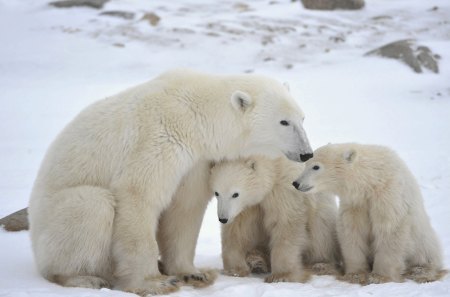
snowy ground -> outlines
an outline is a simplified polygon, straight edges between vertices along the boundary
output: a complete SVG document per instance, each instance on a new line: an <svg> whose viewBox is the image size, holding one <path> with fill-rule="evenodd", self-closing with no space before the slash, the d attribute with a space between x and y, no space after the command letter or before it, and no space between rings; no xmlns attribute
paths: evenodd
<svg viewBox="0 0 450 297"><path fill-rule="evenodd" d="M26 206L33 181L46 148L65 124L89 103L133 85L147 80L169 68L186 67L221 73L258 72L287 81L307 116L305 124L314 148L329 142L353 141L388 145L398 151L418 178L432 222L443 244L446 267L450 267L450 3L446 0L367 0L367 7L362 11L348 12L316 12L304 10L299 4L287 0L271 1L215 1L199 0L167 1L119 0L108 3L102 10L124 10L136 13L133 21L99 15L99 10L83 8L65 10L48 7L44 0L0 1L0 217ZM331 277L315 277L308 284L264 284L261 277L235 278L220 276L214 286L199 291L185 286L175 296L405 296L450 296L450 276L439 282L419 285L411 282L361 287L336 281ZM27 232L9 233L0 230L0 296L134 296L118 291L63 288L45 281L35 271ZM440 55L440 74L416 74L397 61L363 56L365 52L389 42L413 37ZM205 218L198 244L196 264L221 269L219 226L212 201ZM162 18L156 27L140 19L145 12L154 12Z"/></svg>

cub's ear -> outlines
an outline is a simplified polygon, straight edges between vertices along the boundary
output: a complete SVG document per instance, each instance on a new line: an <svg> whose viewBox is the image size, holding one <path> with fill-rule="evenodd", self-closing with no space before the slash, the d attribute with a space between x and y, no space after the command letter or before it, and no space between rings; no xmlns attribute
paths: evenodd
<svg viewBox="0 0 450 297"><path fill-rule="evenodd" d="M253 103L253 101L250 95L244 92L240 91L236 91L232 94L231 99L231 103L234 108L243 112L247 110Z"/></svg>
<svg viewBox="0 0 450 297"><path fill-rule="evenodd" d="M287 90L289 93L290 91L290 86L288 82L284 82L283 85Z"/></svg>
<svg viewBox="0 0 450 297"><path fill-rule="evenodd" d="M350 163L354 162L357 157L357 152L355 150L351 149L349 150L345 152L344 152L343 156L345 160L349 163Z"/></svg>
<svg viewBox="0 0 450 297"><path fill-rule="evenodd" d="M252 159L248 159L247 161L246 159L246 165L247 167L252 169L255 170L256 170L256 161Z"/></svg>

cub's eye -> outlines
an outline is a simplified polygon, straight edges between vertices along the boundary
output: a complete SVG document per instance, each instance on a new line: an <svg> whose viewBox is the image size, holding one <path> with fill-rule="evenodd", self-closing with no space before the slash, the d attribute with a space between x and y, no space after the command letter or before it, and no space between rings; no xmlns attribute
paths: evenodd
<svg viewBox="0 0 450 297"><path fill-rule="evenodd" d="M232 198L237 198L239 195L239 193L234 193L232 196Z"/></svg>
<svg viewBox="0 0 450 297"><path fill-rule="evenodd" d="M218 194L220 193L216 192L213 194L217 197L220 195Z"/></svg>
<svg viewBox="0 0 450 297"><path fill-rule="evenodd" d="M280 121L280 124L284 126L289 126L289 122L285 120L281 120L283 121Z"/></svg>
<svg viewBox="0 0 450 297"><path fill-rule="evenodd" d="M316 165L311 168L314 170L319 170L320 168L320 166Z"/></svg>

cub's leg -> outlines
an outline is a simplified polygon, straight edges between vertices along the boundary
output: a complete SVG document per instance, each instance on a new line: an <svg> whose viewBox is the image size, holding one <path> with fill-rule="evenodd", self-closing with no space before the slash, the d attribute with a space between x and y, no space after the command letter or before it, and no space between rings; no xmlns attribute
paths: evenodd
<svg viewBox="0 0 450 297"><path fill-rule="evenodd" d="M265 282L306 282L311 276L304 270L302 264L301 255L305 248L308 240L305 227L305 223L301 223L297 220L293 220L285 224L279 223L270 231L271 235L270 243L271 249L271 275L265 278Z"/></svg>
<svg viewBox="0 0 450 297"><path fill-rule="evenodd" d="M251 271L246 261L247 253L254 249L260 242L264 242L265 238L262 228L262 212L259 206L253 206L241 212L233 221L222 226L222 256L224 268L224 274L231 276L236 276L241 277L249 275Z"/></svg>
<svg viewBox="0 0 450 297"><path fill-rule="evenodd" d="M374 258L373 267L368 282L370 283L399 282L403 281L402 275L404 272L408 249L408 245L412 242L410 232L411 226L407 216L408 206L404 204L404 200L394 193L397 191L390 191L386 188L383 195L378 196L375 203L372 206L370 215L372 223L373 241L373 250Z"/></svg>
<svg viewBox="0 0 450 297"><path fill-rule="evenodd" d="M337 239L336 229L337 207L334 195L333 195L319 193L307 198L311 204L308 219L308 224L309 246L304 258L306 263L308 264L313 272L318 275L338 275L339 273L340 251ZM314 198L314 202L310 200Z"/></svg>
<svg viewBox="0 0 450 297"><path fill-rule="evenodd" d="M402 228L390 231L386 230L383 230L374 235L374 259L372 272L369 276L368 283L376 283L374 284L389 282L402 282L403 280L402 276L405 266L405 241L407 238L403 232L407 231Z"/></svg>
<svg viewBox="0 0 450 297"><path fill-rule="evenodd" d="M110 191L102 188L90 186L79 186L62 190L48 197L32 198L29 210L31 239L37 266L42 275L49 280L64 286L94 288L111 287L112 276L110 251L113 227L115 200Z"/></svg>
<svg viewBox="0 0 450 297"><path fill-rule="evenodd" d="M437 236L430 223L427 215L423 209L420 209L415 216L416 220L414 220L410 251L406 262L408 267L404 275L407 278L419 283L432 282L440 279L448 272L442 269L443 264L442 255L442 250Z"/></svg>
<svg viewBox="0 0 450 297"><path fill-rule="evenodd" d="M165 273L169 275L177 275L183 281L195 287L204 287L212 284L217 276L216 270L198 270L194 265L194 258L196 245L203 217L208 203L213 195L209 187L209 162L203 161L196 164L183 179L168 209L165 210L160 218L158 230L158 243L160 250Z"/></svg>
<svg viewBox="0 0 450 297"><path fill-rule="evenodd" d="M369 270L369 265L367 260L370 254L369 243L370 226L368 220L368 213L364 208L348 207L341 205L341 211L337 223L337 233L340 245L344 263L345 274L338 279L352 283L365 284L367 283L367 277Z"/></svg>

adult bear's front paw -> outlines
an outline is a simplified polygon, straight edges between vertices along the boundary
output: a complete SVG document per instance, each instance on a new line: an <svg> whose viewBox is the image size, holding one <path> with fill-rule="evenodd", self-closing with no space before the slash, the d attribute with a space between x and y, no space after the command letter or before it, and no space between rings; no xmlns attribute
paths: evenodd
<svg viewBox="0 0 450 297"><path fill-rule="evenodd" d="M218 275L217 270L211 269L200 269L200 272L196 273L181 274L177 275L178 279L182 281L187 285L191 285L196 288L201 288L206 287L213 284L215 281Z"/></svg>
<svg viewBox="0 0 450 297"><path fill-rule="evenodd" d="M141 296L156 295L163 295L171 293L179 290L181 283L178 278L174 277L160 276L156 276L158 277L154 277L146 279L144 283L137 288L125 288L124 291L136 294Z"/></svg>
<svg viewBox="0 0 450 297"><path fill-rule="evenodd" d="M283 273L273 273L270 275L266 277L264 281L268 283L283 282L296 282L303 283L307 282L310 278L310 274L305 271L306 272L300 273L289 273L291 272Z"/></svg>

